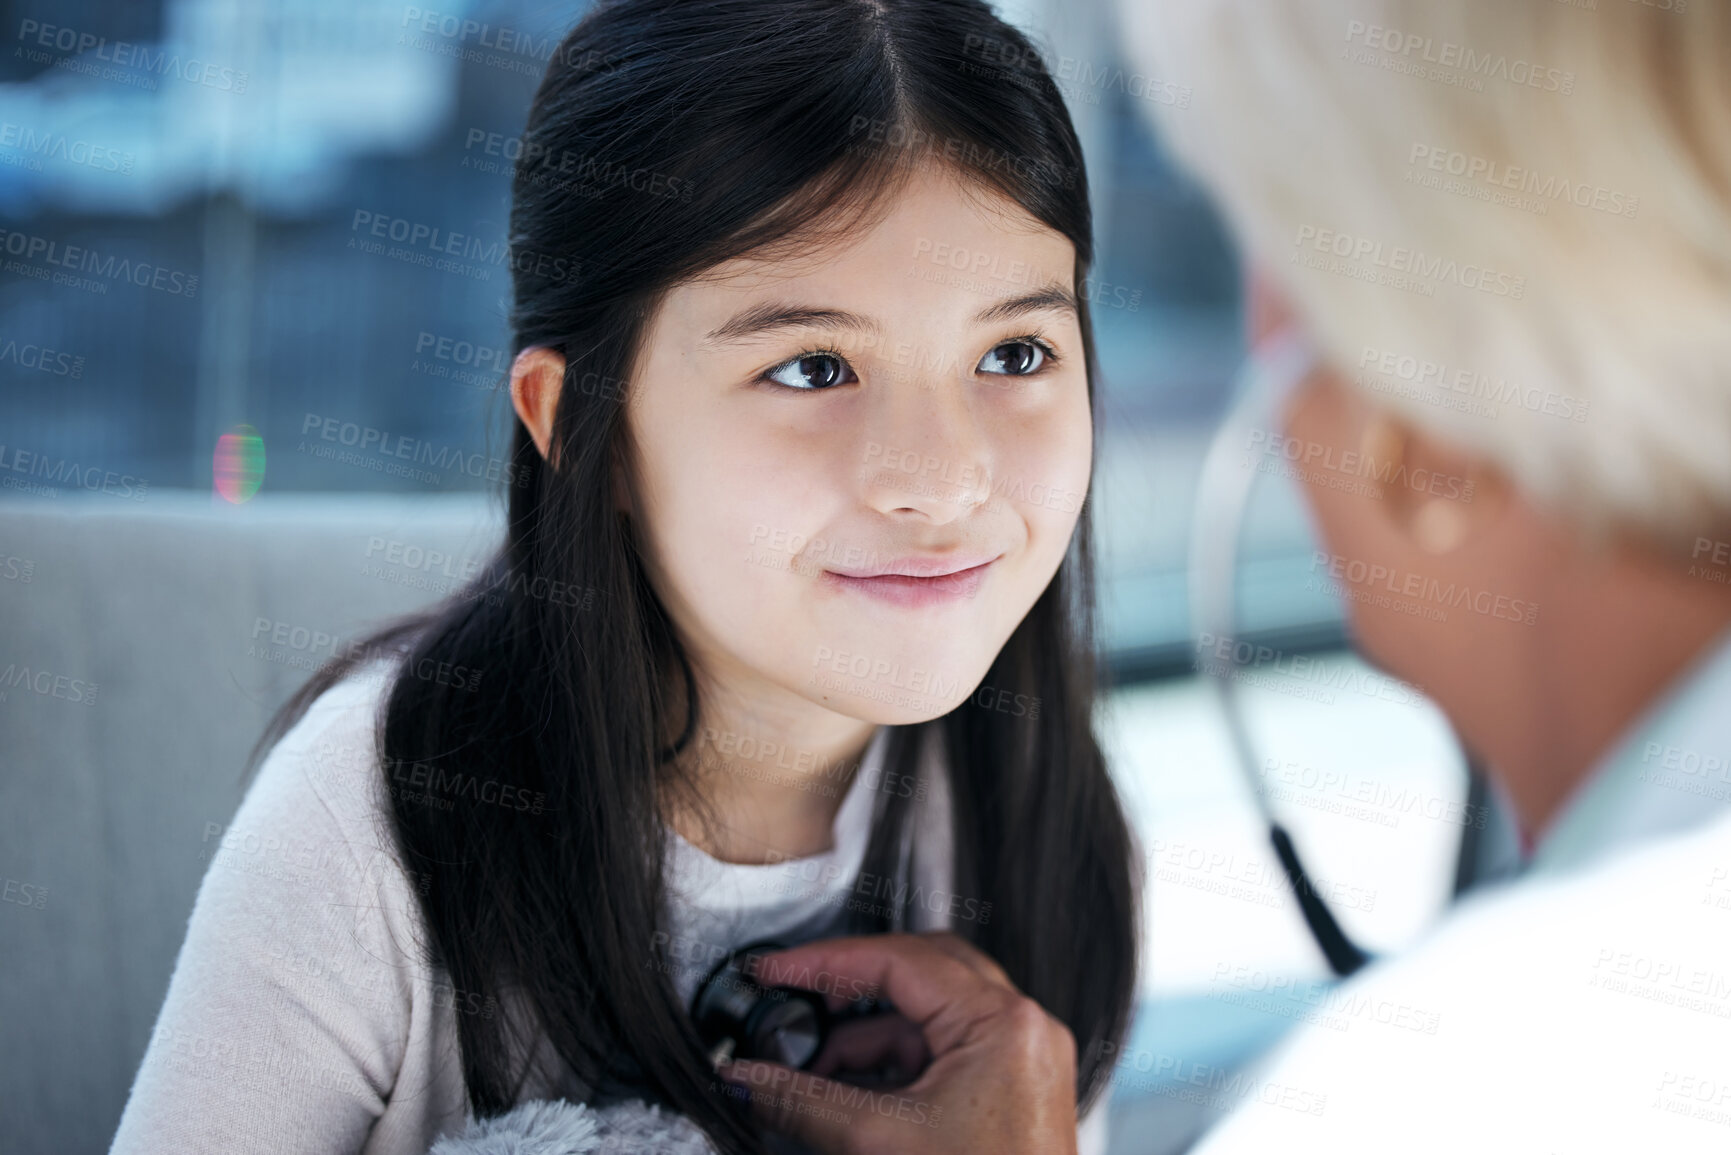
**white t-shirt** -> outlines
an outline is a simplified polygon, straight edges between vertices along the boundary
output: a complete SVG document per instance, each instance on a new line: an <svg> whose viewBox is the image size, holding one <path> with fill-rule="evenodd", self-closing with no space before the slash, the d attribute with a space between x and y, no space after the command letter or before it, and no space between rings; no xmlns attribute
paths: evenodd
<svg viewBox="0 0 1731 1155"><path fill-rule="evenodd" d="M375 720L385 679L376 662L321 695L268 755L229 826L206 831L203 856L208 862L166 996L111 1147L111 1155L293 1155L423 1155L437 1137L462 1132L469 1116L457 1042L457 1013L493 1015L512 1011L420 964L421 926L415 891L431 879L404 869L388 850L387 790L429 805L500 805L527 810L536 801L508 787L471 781L458 799L408 769L394 771L390 782L376 770ZM670 902L661 926L674 987L686 1002L719 953L772 936L794 944L834 932L849 902L873 900L858 883L888 731L878 731L836 814L832 848L814 856L764 866L721 863L674 834L669 849ZM921 894L947 894L950 849L947 784L927 751L913 825L911 879ZM521 1100L582 1094L543 1034ZM949 925L942 901L910 907L911 931ZM1105 1150L1104 1110L1094 1110L1082 1127L1084 1155Z"/></svg>

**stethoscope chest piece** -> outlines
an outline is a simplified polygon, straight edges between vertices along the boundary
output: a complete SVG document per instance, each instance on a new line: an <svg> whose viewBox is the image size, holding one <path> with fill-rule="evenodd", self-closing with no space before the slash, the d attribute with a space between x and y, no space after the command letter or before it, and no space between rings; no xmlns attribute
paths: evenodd
<svg viewBox="0 0 1731 1155"><path fill-rule="evenodd" d="M735 951L715 967L698 988L693 998L691 1017L712 1060L757 1059L803 1069L820 1052L832 1017L821 993L790 987L763 987L750 974L754 958L785 948L783 944L762 941Z"/></svg>

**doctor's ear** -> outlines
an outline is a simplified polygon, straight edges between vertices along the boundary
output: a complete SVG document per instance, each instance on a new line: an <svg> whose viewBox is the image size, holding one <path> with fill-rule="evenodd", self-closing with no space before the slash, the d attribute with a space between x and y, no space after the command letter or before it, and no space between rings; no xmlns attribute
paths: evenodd
<svg viewBox="0 0 1731 1155"><path fill-rule="evenodd" d="M1476 539L1504 517L1511 488L1504 474L1477 457L1435 438L1378 407L1371 406L1362 428L1359 447L1361 476L1377 488L1385 514L1414 547L1430 555L1447 555Z"/></svg>
<svg viewBox="0 0 1731 1155"><path fill-rule="evenodd" d="M549 456L552 427L557 403L563 384L566 359L553 349L536 347L523 350L514 360L511 372L511 392L513 407L519 419L524 423L543 458L556 465Z"/></svg>
<svg viewBox="0 0 1731 1155"><path fill-rule="evenodd" d="M1310 375L1287 399L1282 415L1289 448L1329 549L1351 556L1392 557L1390 550L1434 557L1451 554L1505 522L1512 495L1504 475L1471 454L1422 431L1365 396L1325 364Z"/></svg>

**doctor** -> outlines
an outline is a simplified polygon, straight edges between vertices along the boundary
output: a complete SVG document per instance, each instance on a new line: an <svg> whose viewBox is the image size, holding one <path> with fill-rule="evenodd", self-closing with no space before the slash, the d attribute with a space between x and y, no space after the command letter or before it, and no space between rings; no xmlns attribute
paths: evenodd
<svg viewBox="0 0 1731 1155"><path fill-rule="evenodd" d="M1353 993L1437 1012L1437 1033L1300 1031L1274 1056L1265 1077L1327 1094L1323 1114L1241 1110L1204 1139L1203 1152L1442 1150L1549 1152L1731 1151L1731 517L1731 4L1534 0L1329 0L1273 5L1236 0L1166 0L1123 6L1127 38L1142 68L1189 88L1189 108L1159 108L1168 139L1222 201L1252 262L1252 338L1297 326L1326 357L1288 400L1285 431L1310 464L1303 484L1328 563L1365 654L1434 697L1484 764L1519 822L1527 860L1517 881L1466 901L1409 953L1360 972ZM1447 618L1411 610L1447 598Z"/></svg>
<svg viewBox="0 0 1731 1155"><path fill-rule="evenodd" d="M1718 0L1309 0L1133 0L1121 12L1132 63L1189 99L1150 107L1167 139L1224 204L1250 262L1252 339L1295 327L1322 350L1322 362L1288 395L1284 432L1301 451L1307 502L1363 652L1440 703L1517 818L1527 858L1517 880L1468 897L1422 942L1350 979L1350 994L1434 1010L1436 1032L1297 1030L1258 1075L1327 1095L1321 1114L1242 1108L1203 1139L1206 1155L1292 1151L1724 1152L1731 1149L1731 74L1731 5ZM963 1150L1001 1118L992 1151L1063 1150L1062 1103L1069 1056L1035 1063L1041 1027L966 947L944 944L966 965L933 966L921 946L888 938L801 947L886 980L940 1023L960 1022L987 1044L968 1050L965 1030L915 1085L951 1110L923 1136L783 1120L827 1151Z"/></svg>

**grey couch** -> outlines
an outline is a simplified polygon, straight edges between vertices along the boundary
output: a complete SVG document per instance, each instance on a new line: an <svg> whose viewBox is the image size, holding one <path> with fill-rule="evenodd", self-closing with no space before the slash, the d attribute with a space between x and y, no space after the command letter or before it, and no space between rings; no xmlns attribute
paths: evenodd
<svg viewBox="0 0 1731 1155"><path fill-rule="evenodd" d="M480 494L398 498L348 495L262 495L239 507L201 493L152 491L139 501L94 492L0 499L0 986L0 1150L12 1155L105 1153L162 1000L203 870L208 824L226 824L240 802L242 764L270 714L338 643L377 621L430 600L491 551L503 532L498 502Z"/></svg>

